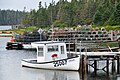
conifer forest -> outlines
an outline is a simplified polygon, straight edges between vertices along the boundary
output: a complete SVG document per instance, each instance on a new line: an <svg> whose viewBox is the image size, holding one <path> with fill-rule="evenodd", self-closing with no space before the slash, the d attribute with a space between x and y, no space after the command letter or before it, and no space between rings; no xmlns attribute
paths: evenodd
<svg viewBox="0 0 120 80"><path fill-rule="evenodd" d="M9 24L22 24L26 26L35 26L43 28L46 27L50 27L50 25L53 25L59 27L67 27L81 25L89 25L104 26L109 25L111 26L120 25L120 0L71 0L71 2L69 2L66 0L60 0L57 2L53 1L48 5L41 5L42 2L39 2L39 9L37 10L34 9L29 12L19 11L4 10L0 10L0 25Z"/></svg>

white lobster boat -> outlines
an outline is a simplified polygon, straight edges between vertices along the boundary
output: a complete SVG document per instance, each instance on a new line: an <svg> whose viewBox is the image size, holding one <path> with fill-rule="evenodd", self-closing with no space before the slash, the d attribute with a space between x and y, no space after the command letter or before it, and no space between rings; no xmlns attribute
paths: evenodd
<svg viewBox="0 0 120 80"><path fill-rule="evenodd" d="M76 55L77 56L69 57L67 56L66 45L64 42L54 41L43 41L39 42L35 42L30 44L34 47L36 47L37 51L37 58L35 59L26 59L22 60L22 66L27 67L36 68L51 69L67 70L79 70L80 64L80 56Z"/></svg>

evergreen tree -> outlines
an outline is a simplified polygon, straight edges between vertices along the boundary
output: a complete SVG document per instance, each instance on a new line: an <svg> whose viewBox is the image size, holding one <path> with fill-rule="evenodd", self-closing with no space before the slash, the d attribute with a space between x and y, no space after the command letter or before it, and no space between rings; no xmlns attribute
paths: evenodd
<svg viewBox="0 0 120 80"><path fill-rule="evenodd" d="M68 26L66 27L73 26L81 25L85 24L89 25L90 24L94 24L99 26L108 25L120 25L120 9L119 11L120 4L120 0L71 0L71 2L69 2L66 0L59 0L55 5L55 3L53 0L48 7L45 5L47 7L42 7L41 3L39 3L39 10L35 11L35 10L32 11L24 17L23 22L23 24L28 25L34 25L40 27L49 27L53 24L58 27L63 26ZM4 17L3 19L0 19L2 21L4 21L4 18L7 18L3 15L0 15ZM6 14L3 10L2 14ZM16 15L18 15L17 13ZM17 19L16 21L18 21Z"/></svg>
<svg viewBox="0 0 120 80"><path fill-rule="evenodd" d="M116 7L115 11L111 17L109 21L109 25L120 25L120 2Z"/></svg>
<svg viewBox="0 0 120 80"><path fill-rule="evenodd" d="M22 23L21 22L22 17L23 18L26 13L21 11L16 10L18 11L10 10L0 10L0 25L14 25Z"/></svg>

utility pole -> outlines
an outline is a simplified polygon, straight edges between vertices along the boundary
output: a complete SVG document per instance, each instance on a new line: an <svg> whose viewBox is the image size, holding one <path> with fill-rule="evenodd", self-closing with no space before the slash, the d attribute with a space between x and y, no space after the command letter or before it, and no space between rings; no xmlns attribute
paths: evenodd
<svg viewBox="0 0 120 80"><path fill-rule="evenodd" d="M26 7L24 7L23 12L27 11L26 10Z"/></svg>
<svg viewBox="0 0 120 80"><path fill-rule="evenodd" d="M45 10L47 7L47 5L45 1Z"/></svg>
<svg viewBox="0 0 120 80"><path fill-rule="evenodd" d="M53 21L53 0L52 0L52 4L51 13L51 21L52 33L52 41L53 39L53 35L54 31L53 33L54 28Z"/></svg>
<svg viewBox="0 0 120 80"><path fill-rule="evenodd" d="M60 16L61 8L61 0L59 0L59 10L57 15L57 19L60 20Z"/></svg>
<svg viewBox="0 0 120 80"><path fill-rule="evenodd" d="M40 10L42 8L41 1L39 2L39 6L38 6Z"/></svg>

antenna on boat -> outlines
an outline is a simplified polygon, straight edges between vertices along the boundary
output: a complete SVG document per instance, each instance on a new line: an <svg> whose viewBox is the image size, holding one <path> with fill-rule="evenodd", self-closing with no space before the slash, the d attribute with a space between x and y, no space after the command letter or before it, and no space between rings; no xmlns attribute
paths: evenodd
<svg viewBox="0 0 120 80"><path fill-rule="evenodd" d="M75 51L77 55L77 39L75 39Z"/></svg>
<svg viewBox="0 0 120 80"><path fill-rule="evenodd" d="M53 24L51 25L52 29L52 42L53 40L54 30L53 32L54 28Z"/></svg>
<svg viewBox="0 0 120 80"><path fill-rule="evenodd" d="M53 21L53 8L52 10L53 6L53 0L52 0L52 4L51 13L51 21L52 33L52 42L53 40L53 32L54 28Z"/></svg>
<svg viewBox="0 0 120 80"><path fill-rule="evenodd" d="M69 55L70 53L70 40L68 46L69 44Z"/></svg>
<svg viewBox="0 0 120 80"><path fill-rule="evenodd" d="M81 40L80 42L80 56L81 54Z"/></svg>

